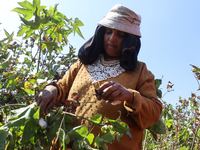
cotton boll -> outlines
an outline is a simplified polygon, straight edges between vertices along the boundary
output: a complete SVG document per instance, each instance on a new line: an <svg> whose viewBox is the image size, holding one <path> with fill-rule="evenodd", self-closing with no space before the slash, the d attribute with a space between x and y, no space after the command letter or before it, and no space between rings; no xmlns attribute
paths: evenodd
<svg viewBox="0 0 200 150"><path fill-rule="evenodd" d="M39 125L40 125L42 129L46 129L47 125L47 122L42 118L41 117L39 121Z"/></svg>

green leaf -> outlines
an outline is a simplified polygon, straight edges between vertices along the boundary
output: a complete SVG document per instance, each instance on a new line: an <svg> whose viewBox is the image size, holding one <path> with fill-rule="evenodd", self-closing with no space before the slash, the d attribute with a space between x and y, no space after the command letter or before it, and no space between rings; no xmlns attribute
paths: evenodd
<svg viewBox="0 0 200 150"><path fill-rule="evenodd" d="M30 30L26 32L26 36L24 37L23 38L23 39L27 39L28 38L32 35L33 31L36 31L34 29L30 29Z"/></svg>
<svg viewBox="0 0 200 150"><path fill-rule="evenodd" d="M20 14L25 15L32 14L34 13L30 10L29 10L22 8L15 8L11 11L14 11Z"/></svg>
<svg viewBox="0 0 200 150"><path fill-rule="evenodd" d="M70 140L70 138L66 133L65 138L64 142L65 140L65 144L69 144Z"/></svg>
<svg viewBox="0 0 200 150"><path fill-rule="evenodd" d="M11 36L4 28L4 31L8 39L8 43L9 43L13 40L14 32L12 32Z"/></svg>
<svg viewBox="0 0 200 150"><path fill-rule="evenodd" d="M9 66L9 61L7 61L5 62L1 64L0 63L1 68L5 68Z"/></svg>
<svg viewBox="0 0 200 150"><path fill-rule="evenodd" d="M157 123L150 127L150 128L154 133L159 134L165 134L166 133L166 129L165 125L162 120L159 120Z"/></svg>
<svg viewBox="0 0 200 150"><path fill-rule="evenodd" d="M10 121L6 124L4 124L10 128L13 127L19 127L23 125L24 125L25 121L25 117L20 117L20 118Z"/></svg>
<svg viewBox="0 0 200 150"><path fill-rule="evenodd" d="M34 119L32 118L31 118L26 122L22 138L22 143L28 143L33 136L34 136L36 132L39 128L40 127L36 124ZM33 113L32 111L31 114Z"/></svg>
<svg viewBox="0 0 200 150"><path fill-rule="evenodd" d="M60 126L61 120L63 117L64 116L59 113L55 116L50 114L53 114L51 113L48 114L52 116L48 117L48 125L46 131L47 131L46 133L49 144L51 144L51 141L56 137L56 133L58 132Z"/></svg>
<svg viewBox="0 0 200 150"><path fill-rule="evenodd" d="M54 65L53 70L54 72L58 71L56 70L61 66L59 65Z"/></svg>
<svg viewBox="0 0 200 150"><path fill-rule="evenodd" d="M165 124L169 129L173 124L173 119L168 119L170 120L166 120Z"/></svg>
<svg viewBox="0 0 200 150"><path fill-rule="evenodd" d="M96 136L94 145L100 147L105 144L105 141L103 139L98 136Z"/></svg>
<svg viewBox="0 0 200 150"><path fill-rule="evenodd" d="M8 141L7 139L8 133L8 131L6 130L4 130L0 128L0 150L4 150Z"/></svg>
<svg viewBox="0 0 200 150"><path fill-rule="evenodd" d="M21 86L21 90L22 89L28 94L33 95L35 94L35 90L33 89L34 90L27 88L23 88Z"/></svg>
<svg viewBox="0 0 200 150"><path fill-rule="evenodd" d="M29 83L35 84L36 80L36 78L34 78L35 76L33 78L28 80Z"/></svg>
<svg viewBox="0 0 200 150"><path fill-rule="evenodd" d="M85 126L81 126L81 128L78 128L74 131L83 137L87 136L88 132L88 130Z"/></svg>
<svg viewBox="0 0 200 150"><path fill-rule="evenodd" d="M73 122L72 118L68 115L65 115L65 119L64 119L66 124L69 123L73 123Z"/></svg>
<svg viewBox="0 0 200 150"><path fill-rule="evenodd" d="M196 68L196 72L200 72L200 68L194 65L190 64L195 70Z"/></svg>
<svg viewBox="0 0 200 150"><path fill-rule="evenodd" d="M29 27L22 24L21 27L22 28L18 31L17 36L21 36L25 33L31 29Z"/></svg>
<svg viewBox="0 0 200 150"><path fill-rule="evenodd" d="M89 133L86 138L88 141L90 145L91 145L94 139L94 135L95 134Z"/></svg>
<svg viewBox="0 0 200 150"><path fill-rule="evenodd" d="M77 18L75 18L75 22L77 25L78 26L84 26L84 25L81 20L80 20Z"/></svg>
<svg viewBox="0 0 200 150"><path fill-rule="evenodd" d="M24 18L24 19L28 20L32 18L34 13L29 13L25 15Z"/></svg>
<svg viewBox="0 0 200 150"><path fill-rule="evenodd" d="M59 147L65 146L65 139L66 135L65 137L65 132L61 127L60 131L58 139L59 139Z"/></svg>
<svg viewBox="0 0 200 150"><path fill-rule="evenodd" d="M12 150L13 149L14 150L15 146L14 136L13 136L12 132L9 131L8 134L9 132L8 136L9 140L9 148L7 148Z"/></svg>
<svg viewBox="0 0 200 150"><path fill-rule="evenodd" d="M127 131L131 131L130 130L127 124L123 122L118 122L115 120L113 120L106 118L111 124L113 126L113 130L117 131L115 132L126 133Z"/></svg>
<svg viewBox="0 0 200 150"><path fill-rule="evenodd" d="M51 17L50 16L46 10L44 8L43 11L45 13L45 17L42 19L41 20L42 25L43 24L47 24L50 20Z"/></svg>
<svg viewBox="0 0 200 150"><path fill-rule="evenodd" d="M112 144L112 143L115 139L114 134L112 134L110 132L106 133L106 134L102 136L102 139L106 142Z"/></svg>
<svg viewBox="0 0 200 150"><path fill-rule="evenodd" d="M68 135L73 138L77 140L82 140L88 133L88 131L86 127L81 125L76 127L75 127L71 130L68 132Z"/></svg>
<svg viewBox="0 0 200 150"><path fill-rule="evenodd" d="M46 78L43 73L42 71L41 71L37 73L36 76L37 79L45 79Z"/></svg>
<svg viewBox="0 0 200 150"><path fill-rule="evenodd" d="M101 146L99 150L108 150L108 148L106 144L105 144Z"/></svg>
<svg viewBox="0 0 200 150"><path fill-rule="evenodd" d="M10 53L11 52L8 52L0 56L0 62L8 58L8 57Z"/></svg>
<svg viewBox="0 0 200 150"><path fill-rule="evenodd" d="M85 150L84 145L84 141L80 140L81 141L77 140L79 141L74 141L72 147L73 150Z"/></svg>
<svg viewBox="0 0 200 150"><path fill-rule="evenodd" d="M101 114L98 114L93 117L88 118L95 123L98 124L101 122L102 116Z"/></svg>
<svg viewBox="0 0 200 150"><path fill-rule="evenodd" d="M38 7L40 11L41 11L47 8L47 6L40 6Z"/></svg>
<svg viewBox="0 0 200 150"><path fill-rule="evenodd" d="M15 79L11 80L9 80L9 84L12 86L10 86L10 90L14 90L16 88L16 84L17 84Z"/></svg>
<svg viewBox="0 0 200 150"><path fill-rule="evenodd" d="M24 118L28 119L29 118L29 114L31 109L35 107L34 106L37 104L35 103L33 103L29 105L28 106L17 109L11 110L12 115L10 117L9 121L14 119L23 117Z"/></svg>
<svg viewBox="0 0 200 150"><path fill-rule="evenodd" d="M33 0L33 6L35 9L37 5L39 8L40 4L40 0Z"/></svg>
<svg viewBox="0 0 200 150"><path fill-rule="evenodd" d="M36 6L35 17L35 21L31 20L31 21L26 20L26 18L24 18L20 16L19 16L23 23L27 25L28 27L29 25L31 29L38 29L40 25L40 16L39 18L37 11L38 13L38 10Z"/></svg>
<svg viewBox="0 0 200 150"><path fill-rule="evenodd" d="M98 136L95 138L95 143L93 144L99 148L99 150L108 150L108 148L104 140L105 139L103 139Z"/></svg>
<svg viewBox="0 0 200 150"><path fill-rule="evenodd" d="M34 8L32 4L28 1L23 1L25 2L18 2L19 5L23 7L28 9L29 10L34 11Z"/></svg>
<svg viewBox="0 0 200 150"><path fill-rule="evenodd" d="M31 66L31 60L30 60L26 57L25 56L23 64L26 64L29 69Z"/></svg>
<svg viewBox="0 0 200 150"><path fill-rule="evenodd" d="M183 146L182 148L181 146L179 150L187 150L186 146Z"/></svg>
<svg viewBox="0 0 200 150"><path fill-rule="evenodd" d="M61 43L62 41L62 34L58 34L58 42Z"/></svg>
<svg viewBox="0 0 200 150"><path fill-rule="evenodd" d="M76 31L80 37L81 36L84 40L84 38L79 28L75 22L72 26L73 26L74 33L74 35Z"/></svg>
<svg viewBox="0 0 200 150"><path fill-rule="evenodd" d="M162 91L160 89L156 89L156 93L159 98L162 98Z"/></svg>
<svg viewBox="0 0 200 150"><path fill-rule="evenodd" d="M59 3L55 4L54 9L54 14L57 14L57 8L58 4Z"/></svg>
<svg viewBox="0 0 200 150"><path fill-rule="evenodd" d="M117 132L117 141L120 142L122 137L124 134L122 133Z"/></svg>
<svg viewBox="0 0 200 150"><path fill-rule="evenodd" d="M54 42L45 42L46 45L49 52L50 53L52 53L53 49L54 48L58 48L58 47L57 43L53 41Z"/></svg>
<svg viewBox="0 0 200 150"><path fill-rule="evenodd" d="M162 83L162 80L160 79L155 79L155 85L157 90Z"/></svg>
<svg viewBox="0 0 200 150"><path fill-rule="evenodd" d="M40 116L40 107L36 107L38 108L36 112L34 113L33 117L35 120L39 120Z"/></svg>
<svg viewBox="0 0 200 150"><path fill-rule="evenodd" d="M56 15L64 19L66 19L66 16L63 14L59 12L58 11Z"/></svg>

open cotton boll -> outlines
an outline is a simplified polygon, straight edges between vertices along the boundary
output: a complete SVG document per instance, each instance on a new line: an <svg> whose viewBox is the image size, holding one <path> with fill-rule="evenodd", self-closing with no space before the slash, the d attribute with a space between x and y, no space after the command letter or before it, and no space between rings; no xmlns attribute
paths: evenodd
<svg viewBox="0 0 200 150"><path fill-rule="evenodd" d="M39 125L40 125L42 129L46 129L47 125L47 122L42 118L41 117L39 121Z"/></svg>

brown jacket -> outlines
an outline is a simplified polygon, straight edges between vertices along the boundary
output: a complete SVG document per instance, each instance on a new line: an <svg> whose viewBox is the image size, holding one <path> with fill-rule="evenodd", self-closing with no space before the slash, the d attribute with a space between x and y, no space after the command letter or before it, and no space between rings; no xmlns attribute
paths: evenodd
<svg viewBox="0 0 200 150"><path fill-rule="evenodd" d="M147 70L145 63L138 61L136 69L133 71L126 71L118 76L113 78L107 79L106 81L116 81L134 93L134 98L131 104L126 102L114 106L104 100L99 100L95 103L82 103L76 110L75 114L87 118L91 117L97 114L101 114L105 117L112 119L117 119L119 115L118 109L121 111L121 120L129 125L131 130L132 138L130 139L127 134L123 136L120 143L116 140L113 144L107 144L109 150L142 150L143 133L143 129L150 127L158 121L162 110L162 104L157 98L155 84L154 80L154 76L151 72ZM59 89L59 93L57 101L60 102L65 99L73 93L80 93L80 101L85 102L92 101L96 101L95 91L98 87L104 83L105 81L101 81L93 84L89 81L89 74L87 70L87 66L78 61L71 67L69 71L56 85ZM78 125L82 124L89 128L91 123L82 119L76 118L74 124ZM97 126L91 131L96 135L100 132Z"/></svg>

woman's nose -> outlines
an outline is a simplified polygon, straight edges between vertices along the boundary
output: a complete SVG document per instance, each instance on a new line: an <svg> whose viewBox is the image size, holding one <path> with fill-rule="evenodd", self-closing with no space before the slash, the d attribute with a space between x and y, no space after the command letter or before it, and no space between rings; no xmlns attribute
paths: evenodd
<svg viewBox="0 0 200 150"><path fill-rule="evenodd" d="M114 33L113 32L110 36L110 41L115 41L117 37L118 36Z"/></svg>

